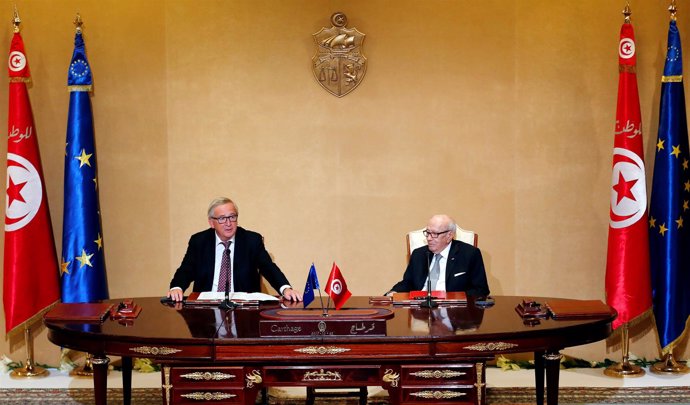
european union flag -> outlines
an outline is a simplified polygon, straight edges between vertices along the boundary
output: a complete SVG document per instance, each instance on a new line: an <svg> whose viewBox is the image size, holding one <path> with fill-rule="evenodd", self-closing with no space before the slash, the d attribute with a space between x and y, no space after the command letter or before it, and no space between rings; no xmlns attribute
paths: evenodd
<svg viewBox="0 0 690 405"><path fill-rule="evenodd" d="M104 257L99 204L96 158L92 112L89 92L92 85L92 76L85 52L85 47L80 28L78 28L75 38L75 46L68 73L68 87L70 91L70 100L66 140L63 229L61 267L61 294L63 302L90 302L109 298Z"/></svg>
<svg viewBox="0 0 690 405"><path fill-rule="evenodd" d="M303 304L305 308L315 299L314 290L318 290L320 288L315 268L313 262L310 268L305 287L303 295Z"/></svg>
<svg viewBox="0 0 690 405"><path fill-rule="evenodd" d="M667 54L661 88L660 118L649 213L651 271L653 291L653 306L661 345L666 351L681 336L690 312L690 295L687 291L690 281L690 221L684 222L690 218L690 159L684 93L682 77L682 58L680 38L676 22L672 20L669 29Z"/></svg>

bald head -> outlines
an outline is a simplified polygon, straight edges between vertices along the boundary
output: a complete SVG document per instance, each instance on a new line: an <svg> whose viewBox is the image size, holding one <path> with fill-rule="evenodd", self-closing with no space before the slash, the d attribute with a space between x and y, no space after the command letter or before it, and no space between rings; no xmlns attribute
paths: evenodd
<svg viewBox="0 0 690 405"><path fill-rule="evenodd" d="M426 232L426 238L429 249L434 253L438 253L444 250L451 242L454 238L456 229L455 221L447 215L443 214L438 214L431 217L427 223Z"/></svg>

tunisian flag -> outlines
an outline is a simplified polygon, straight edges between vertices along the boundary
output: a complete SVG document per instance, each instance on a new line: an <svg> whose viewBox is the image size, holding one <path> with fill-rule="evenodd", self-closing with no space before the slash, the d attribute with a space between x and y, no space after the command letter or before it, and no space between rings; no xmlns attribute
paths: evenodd
<svg viewBox="0 0 690 405"><path fill-rule="evenodd" d="M650 281L647 212L647 203L641 119L636 73L636 51L633 26L627 21L621 29L618 51L619 55L619 81L610 196L610 222L608 238L608 249L605 286L607 303L618 311L618 317L613 324L614 329L636 318L651 308L652 302Z"/></svg>
<svg viewBox="0 0 690 405"><path fill-rule="evenodd" d="M348 289L347 285L337 265L334 262L324 290L332 299L336 310L340 309L349 298L350 298L351 294Z"/></svg>
<svg viewBox="0 0 690 405"><path fill-rule="evenodd" d="M26 83L31 79L22 39L19 33L13 33L8 63L10 81L9 90L8 139L4 255L4 286L3 299L7 332L30 320L59 299L59 274L56 253L35 128Z"/></svg>

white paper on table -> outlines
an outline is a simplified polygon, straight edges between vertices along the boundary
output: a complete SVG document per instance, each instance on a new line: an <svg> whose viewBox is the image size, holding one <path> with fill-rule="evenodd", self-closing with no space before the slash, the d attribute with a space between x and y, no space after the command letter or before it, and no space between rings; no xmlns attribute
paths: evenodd
<svg viewBox="0 0 690 405"><path fill-rule="evenodd" d="M279 299L274 296L262 293L233 292L229 294L229 300L268 301L278 301ZM199 301L207 300L212 301L216 301L225 299L225 292L202 292L197 299Z"/></svg>

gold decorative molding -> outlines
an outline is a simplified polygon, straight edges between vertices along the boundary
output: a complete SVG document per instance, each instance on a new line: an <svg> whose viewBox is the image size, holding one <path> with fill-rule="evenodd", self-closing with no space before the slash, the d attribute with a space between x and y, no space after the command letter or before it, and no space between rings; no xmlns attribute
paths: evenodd
<svg viewBox="0 0 690 405"><path fill-rule="evenodd" d="M467 395L466 393L446 390L442 391L435 390L433 391L427 391L413 392L409 394L412 396L418 397L426 399L433 399L437 400L442 399L451 399L461 397Z"/></svg>
<svg viewBox="0 0 690 405"><path fill-rule="evenodd" d="M247 388L251 388L256 384L261 384L263 381L261 374L259 370L253 370L249 373L247 373L245 377L246 381L246 386Z"/></svg>
<svg viewBox="0 0 690 405"><path fill-rule="evenodd" d="M338 354L352 350L348 348L344 348L333 346L309 346L304 348L294 349L295 352L306 354L316 354L320 355L331 354Z"/></svg>
<svg viewBox="0 0 690 405"><path fill-rule="evenodd" d="M166 355L173 354L183 351L180 349L165 347L159 347L139 346L141 347L130 348L129 350L133 351L137 353L156 356L161 355Z"/></svg>
<svg viewBox="0 0 690 405"><path fill-rule="evenodd" d="M162 388L166 389L165 390L166 405L170 405L171 398L170 397L170 391L172 387L170 383L170 371L171 371L169 366L164 366L163 369L164 384L163 384Z"/></svg>
<svg viewBox="0 0 690 405"><path fill-rule="evenodd" d="M342 377L340 373L336 371L324 371L324 369L320 369L319 371L315 371L305 372L302 381L342 381Z"/></svg>
<svg viewBox="0 0 690 405"><path fill-rule="evenodd" d="M485 387L485 383L482 378L483 374L483 369L484 363L479 362L475 364L476 368L476 383L474 384L477 390L477 403L480 404L482 403L482 393Z"/></svg>
<svg viewBox="0 0 690 405"><path fill-rule="evenodd" d="M518 344L502 342L490 342L486 343L479 343L472 345L464 347L465 349L477 351L487 351L504 350L513 348L518 346Z"/></svg>
<svg viewBox="0 0 690 405"><path fill-rule="evenodd" d="M92 357L91 362L94 365L101 365L105 364L105 365L109 364L110 360L110 358L106 357L100 358L96 357Z"/></svg>
<svg viewBox="0 0 690 405"><path fill-rule="evenodd" d="M395 372L391 369L386 369L386 370L382 378L383 382L388 383L393 387L398 387L399 380L400 378L400 374L396 372Z"/></svg>
<svg viewBox="0 0 690 405"><path fill-rule="evenodd" d="M559 361L562 359L563 355L559 353L548 353L543 355L544 359L548 361Z"/></svg>
<svg viewBox="0 0 690 405"><path fill-rule="evenodd" d="M457 377L465 375L467 373L458 371L448 370L422 370L422 371L415 372L409 374L416 377L431 379L432 378L443 378L448 379Z"/></svg>
<svg viewBox="0 0 690 405"><path fill-rule="evenodd" d="M230 374L219 372L210 372L197 372L189 373L181 375L180 377L194 380L217 381L224 380L233 379L237 376Z"/></svg>
<svg viewBox="0 0 690 405"><path fill-rule="evenodd" d="M216 401L233 398L238 395L220 392L193 392L188 394L181 394L180 396L184 398L196 400L211 401Z"/></svg>

